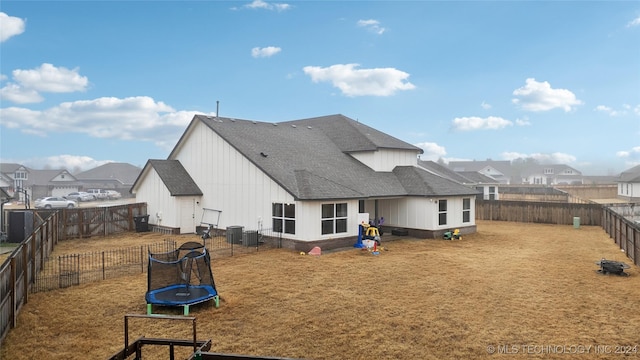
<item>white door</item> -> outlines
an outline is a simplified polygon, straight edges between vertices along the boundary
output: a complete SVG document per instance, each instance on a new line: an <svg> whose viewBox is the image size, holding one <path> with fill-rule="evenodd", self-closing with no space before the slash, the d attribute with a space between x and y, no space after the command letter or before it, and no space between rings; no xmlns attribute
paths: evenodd
<svg viewBox="0 0 640 360"><path fill-rule="evenodd" d="M196 229L195 214L195 200L192 198L185 198L180 201L180 233L195 233Z"/></svg>

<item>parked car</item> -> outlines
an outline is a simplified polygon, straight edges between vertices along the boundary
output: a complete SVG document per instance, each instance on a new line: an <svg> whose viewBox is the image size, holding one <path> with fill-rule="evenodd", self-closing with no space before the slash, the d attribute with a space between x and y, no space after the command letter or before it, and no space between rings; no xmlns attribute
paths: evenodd
<svg viewBox="0 0 640 360"><path fill-rule="evenodd" d="M41 209L64 208L74 208L78 206L77 201L67 199L62 197L46 197L42 198L36 199L35 204L35 208Z"/></svg>
<svg viewBox="0 0 640 360"><path fill-rule="evenodd" d="M101 189L88 189L87 192L95 196L97 200L104 200L108 199L108 195L107 190Z"/></svg>
<svg viewBox="0 0 640 360"><path fill-rule="evenodd" d="M112 200L116 199L120 199L122 196L120 192L113 190L106 190L108 195L108 199Z"/></svg>
<svg viewBox="0 0 640 360"><path fill-rule="evenodd" d="M87 192L73 192L64 197L67 199L72 200L79 202L88 201L92 201L96 200L96 196Z"/></svg>

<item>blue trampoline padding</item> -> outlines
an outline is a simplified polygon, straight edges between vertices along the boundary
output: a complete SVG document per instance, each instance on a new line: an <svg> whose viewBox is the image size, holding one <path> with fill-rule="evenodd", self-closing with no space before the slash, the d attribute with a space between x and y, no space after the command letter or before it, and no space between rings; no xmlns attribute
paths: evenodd
<svg viewBox="0 0 640 360"><path fill-rule="evenodd" d="M212 285L189 286L177 284L147 292L145 296L147 304L175 306L191 305L210 300L217 296L217 291Z"/></svg>

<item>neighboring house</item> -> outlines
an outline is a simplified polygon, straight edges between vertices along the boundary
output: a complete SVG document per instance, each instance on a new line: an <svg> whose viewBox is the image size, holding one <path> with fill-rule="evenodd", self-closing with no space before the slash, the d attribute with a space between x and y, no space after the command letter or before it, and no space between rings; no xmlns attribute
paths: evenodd
<svg viewBox="0 0 640 360"><path fill-rule="evenodd" d="M510 161L493 161L495 160L477 161L451 161L447 164L449 168L457 172L477 172L494 179L500 184L509 184L513 183L513 178L514 178L512 166Z"/></svg>
<svg viewBox="0 0 640 360"><path fill-rule="evenodd" d="M31 190L31 201L41 197L52 196L63 197L71 192L75 192L81 187L81 183L71 174L66 170L38 170L30 169L30 176L26 186Z"/></svg>
<svg viewBox="0 0 640 360"><path fill-rule="evenodd" d="M335 115L286 122L272 123L197 115L193 119L166 160L149 160L131 189L137 201L147 203L151 225L179 229L179 233L193 233L211 209L221 210L218 227L242 226L250 230L269 228L282 233L283 246L305 249L318 242L325 248L353 244L361 221L384 218L384 228L406 228L412 236L430 237L439 236L449 229L458 228L467 233L475 231L475 198L477 191L417 166L417 155L423 153L421 149L342 115Z"/></svg>
<svg viewBox="0 0 640 360"><path fill-rule="evenodd" d="M18 192L17 200L24 201L25 196L30 196L31 192L27 182L28 182L30 170L22 165L14 163L0 163L0 186L12 197Z"/></svg>
<svg viewBox="0 0 640 360"><path fill-rule="evenodd" d="M534 165L528 165L521 171L522 183L524 184L541 185L553 186L551 185L572 185L583 184L583 177L581 172L567 165L559 164L550 164L546 165L542 164L536 164Z"/></svg>
<svg viewBox="0 0 640 360"><path fill-rule="evenodd" d="M77 191L80 185L75 177L66 170L39 170L31 169L19 164L3 163L0 166L0 172L3 174L1 186L16 200L22 202L35 200L36 198L48 196L64 196L71 192Z"/></svg>
<svg viewBox="0 0 640 360"><path fill-rule="evenodd" d="M99 166L95 168L78 173L74 176L83 184L83 191L92 188L114 190L120 192L123 196L127 196L134 182L142 170L138 167L127 163L121 163L113 162Z"/></svg>
<svg viewBox="0 0 640 360"><path fill-rule="evenodd" d="M418 165L439 175L467 186L474 188L479 191L478 198L486 200L499 200L499 183L495 179L478 172L472 171L463 171L457 172L445 166L432 161L427 161L419 160Z"/></svg>
<svg viewBox="0 0 640 360"><path fill-rule="evenodd" d="M618 189L617 196L622 199L628 200L630 202L635 202L640 201L640 164L627 170L622 172L619 177L618 184Z"/></svg>

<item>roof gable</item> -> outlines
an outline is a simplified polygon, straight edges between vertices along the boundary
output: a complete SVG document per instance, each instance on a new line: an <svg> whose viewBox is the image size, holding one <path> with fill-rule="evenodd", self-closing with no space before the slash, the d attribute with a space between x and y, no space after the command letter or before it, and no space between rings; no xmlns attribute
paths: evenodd
<svg viewBox="0 0 640 360"><path fill-rule="evenodd" d="M182 165L178 160L149 160L147 164L150 167L154 169L169 191L172 196L201 196L203 193Z"/></svg>
<svg viewBox="0 0 640 360"><path fill-rule="evenodd" d="M199 115L197 114L168 158L173 158L183 143L192 133L194 121L200 121L213 131L295 198L301 200L346 199L358 199L376 197L404 196L409 194L395 172L377 172L350 155L351 152L374 151L380 149L397 149L409 151L416 155L421 152L419 148L340 115L336 115L278 123L272 123ZM433 191L415 190L417 195L433 195ZM467 194L470 190L464 186L462 193ZM449 184L453 181L439 177Z"/></svg>

